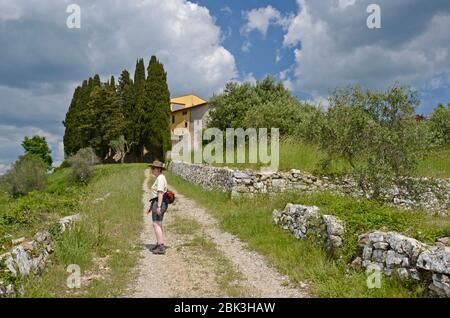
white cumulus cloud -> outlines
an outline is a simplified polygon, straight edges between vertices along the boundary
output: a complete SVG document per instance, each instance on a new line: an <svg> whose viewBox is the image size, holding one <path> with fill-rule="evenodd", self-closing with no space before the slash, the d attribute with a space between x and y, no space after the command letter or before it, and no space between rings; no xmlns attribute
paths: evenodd
<svg viewBox="0 0 450 318"><path fill-rule="evenodd" d="M434 78L447 78L450 73L450 40L448 30L450 30L450 6L442 1L441 6L429 6L423 9L423 2L417 1L381 1L383 28L379 30L370 30L365 25L365 10L370 1L339 1L337 8L334 1L319 1L298 0L299 12L291 21L284 38L284 46L295 50L295 89L306 92L314 96L324 96L331 90L337 86L360 83L368 87L381 89L395 82L410 85L419 88L430 83L435 86L442 83ZM403 16L415 16L415 19L406 20L399 24Z"/></svg>
<svg viewBox="0 0 450 318"><path fill-rule="evenodd" d="M225 36L206 7L186 0L161 1L157 0L128 1L124 0L104 1L79 0L75 2L81 7L81 29L68 29L65 22L69 15L65 10L72 1L32 0L0 0L0 81L0 124L3 128L12 127L21 134L19 138L1 136L0 149L7 148L9 156L5 151L0 159L7 163L16 160L14 156L20 152L20 138L27 133L49 133L58 137L51 144L56 154L60 152L63 129L62 122L72 96L73 88L83 80L97 73L105 80L112 75L118 76L125 67L133 75L136 58L144 57L147 62L151 55L156 55L165 66L172 95L180 95L189 92L194 92L205 98L222 89L226 82L238 76L235 58L221 43Z"/></svg>

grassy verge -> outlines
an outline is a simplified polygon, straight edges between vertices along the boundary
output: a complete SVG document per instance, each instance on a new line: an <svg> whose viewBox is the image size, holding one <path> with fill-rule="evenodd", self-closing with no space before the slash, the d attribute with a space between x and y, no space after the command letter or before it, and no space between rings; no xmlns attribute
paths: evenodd
<svg viewBox="0 0 450 318"><path fill-rule="evenodd" d="M43 229L47 229L56 221L62 217L79 213L79 205L78 203L84 194L84 188L71 182L69 175L71 171L67 170L57 171L51 174L47 177L45 190L32 192L22 197L14 198L4 193L0 193L0 252L7 250L11 247L11 239L16 239L22 237L30 238L37 232Z"/></svg>
<svg viewBox="0 0 450 318"><path fill-rule="evenodd" d="M422 176L426 176L438 178L450 178L450 146L445 149L437 150L431 152L427 158L419 163L418 170L418 175Z"/></svg>
<svg viewBox="0 0 450 318"><path fill-rule="evenodd" d="M139 238L143 224L142 211L142 186L144 175L145 165L111 165L96 167L94 178L87 187L85 196L80 204L82 219L76 226L59 237L52 258L52 265L42 277L30 277L25 283L24 288L26 292L25 297L113 297L121 295L129 279L128 275L137 260L140 249ZM91 279L82 279L81 289L67 289L66 282L69 274L65 270L70 263L80 265L82 277Z"/></svg>
<svg viewBox="0 0 450 318"><path fill-rule="evenodd" d="M349 235L345 247L347 259L354 253L356 246L356 238L352 235L375 229L397 230L426 241L432 242L437 237L450 234L450 217L437 218L418 212L406 212L397 210L380 203L335 196L328 194L305 195L297 194L284 194L269 198L261 197L250 199L230 200L229 194L218 192L209 192L168 173L169 183L186 195L198 201L216 218L224 229L234 234L247 243L250 248L266 256L267 260L282 273L288 275L294 283L306 281L311 283L313 295L321 297L420 297L425 295L426 286L414 285L408 290L394 280L383 278L381 289L367 289L366 275L362 272L345 273L345 262L339 263L329 259L321 247L308 240L298 241L290 234L272 224L272 209L283 209L288 202L321 206L322 212L337 215L346 222Z"/></svg>

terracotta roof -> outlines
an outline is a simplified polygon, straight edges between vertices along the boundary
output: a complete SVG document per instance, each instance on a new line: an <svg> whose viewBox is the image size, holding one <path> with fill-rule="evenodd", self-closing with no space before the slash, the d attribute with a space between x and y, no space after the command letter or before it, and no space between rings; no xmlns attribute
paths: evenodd
<svg viewBox="0 0 450 318"><path fill-rule="evenodd" d="M172 110L172 113L174 113L187 110L203 106L205 106L209 103L204 102L206 103L195 105L188 107L183 108L175 110Z"/></svg>
<svg viewBox="0 0 450 318"><path fill-rule="evenodd" d="M207 101L193 94L189 94L181 96L172 98L171 99L171 104L184 105L184 109L186 109L206 104L208 102ZM170 108L173 110L173 107Z"/></svg>

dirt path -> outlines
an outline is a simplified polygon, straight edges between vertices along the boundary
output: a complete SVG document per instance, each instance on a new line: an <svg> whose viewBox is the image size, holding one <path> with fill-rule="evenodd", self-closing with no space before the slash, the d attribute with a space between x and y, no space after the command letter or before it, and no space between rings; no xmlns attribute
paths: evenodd
<svg viewBox="0 0 450 318"><path fill-rule="evenodd" d="M128 297L239 297L279 297L283 298L296 297L308 297L305 288L301 289L290 287L287 278L268 266L262 256L247 249L245 244L234 236L221 230L215 220L201 207L193 200L176 192L176 205L170 206L164 220L166 240L169 247L165 256L153 255L149 250L155 243L151 217L144 214L145 226L142 235L144 247L141 253L141 258L135 270L136 280L128 288ZM149 170L146 170L146 179L143 186L144 193L143 198L144 212L149 208L149 192L148 183L151 179Z"/></svg>

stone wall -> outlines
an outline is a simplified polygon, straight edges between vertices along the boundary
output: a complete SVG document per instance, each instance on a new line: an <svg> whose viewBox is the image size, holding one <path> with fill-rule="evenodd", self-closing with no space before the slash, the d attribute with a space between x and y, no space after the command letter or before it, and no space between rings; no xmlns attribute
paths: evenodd
<svg viewBox="0 0 450 318"><path fill-rule="evenodd" d="M267 194L289 191L298 191L309 193L328 191L339 194L360 197L365 195L358 186L356 182L350 178L341 178L319 177L293 169L288 172L267 173L250 170L238 170L178 162L173 162L168 166L172 172L186 180L200 185L207 190L216 189L230 192L232 197L247 196L258 194ZM418 208L430 212L442 214L450 214L450 179L410 178L397 179L397 185L384 191L382 195L383 200L393 205L408 209Z"/></svg>
<svg viewBox="0 0 450 318"><path fill-rule="evenodd" d="M192 164L189 164L181 162L171 162L169 166L169 170L173 173L190 182L200 185L207 190L211 190L216 189L224 191L232 191L233 183L233 177L234 171L230 169L208 166Z"/></svg>
<svg viewBox="0 0 450 318"><path fill-rule="evenodd" d="M289 231L298 239L303 239L307 234L312 235L323 244L324 247L330 256L339 259L342 255L342 250L345 232L345 227L343 222L334 216L328 215L319 215L319 207L288 204L283 211L273 210L273 219L276 224Z"/></svg>
<svg viewBox="0 0 450 318"><path fill-rule="evenodd" d="M358 236L359 252L347 268L352 269L376 269L385 275L398 277L402 281L411 281L424 282L429 285L430 296L450 297L450 238L442 238L434 246L430 246L415 239L396 232L371 231ZM276 224L284 229L289 231L298 239L302 239L307 235L311 235L323 246L330 256L338 260L342 255L342 250L345 238L345 223L332 215L321 215L319 207L288 204L283 211L273 210L273 219Z"/></svg>
<svg viewBox="0 0 450 318"><path fill-rule="evenodd" d="M53 236L47 231L40 231L35 235L33 240L28 241L24 238L17 239L12 241L13 247L10 252L0 255L0 270L2 270L4 275L10 275L12 278L25 277L32 273L39 276L44 270L50 255L53 251L55 242ZM60 233L64 232L72 224L80 218L79 214L62 218L57 222L57 231ZM0 297L11 296L18 292L11 282L3 281L0 274Z"/></svg>
<svg viewBox="0 0 450 318"><path fill-rule="evenodd" d="M387 276L395 276L402 280L424 281L428 283L431 296L450 297L450 247L441 242L437 242L435 246L430 246L415 239L396 232L373 231L359 236L358 241L361 251L359 256L352 262L353 266L360 263L363 268L377 268ZM446 242L450 242L449 238L442 238L441 241Z"/></svg>

